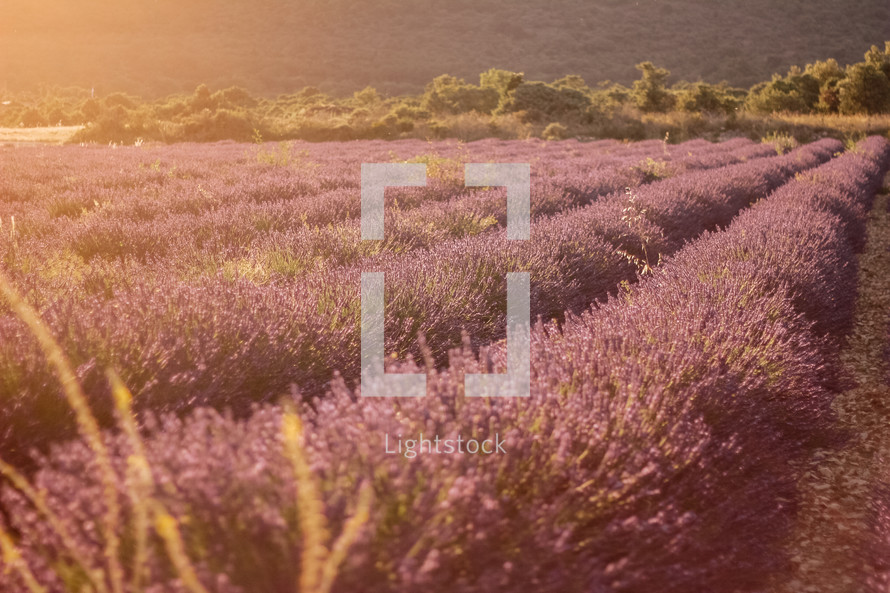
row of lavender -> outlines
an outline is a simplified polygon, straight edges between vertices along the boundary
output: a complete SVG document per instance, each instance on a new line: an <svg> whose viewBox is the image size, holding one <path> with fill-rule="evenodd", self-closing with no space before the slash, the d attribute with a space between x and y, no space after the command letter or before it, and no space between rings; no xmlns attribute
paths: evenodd
<svg viewBox="0 0 890 593"><path fill-rule="evenodd" d="M635 185L645 180L638 166L644 157L666 166L673 157L694 167L708 151L741 153L740 158L769 149L742 140L715 146L701 140L671 147L657 141L626 145L615 142L526 143L486 141L469 144L407 142L374 142L327 145L297 145L287 149L294 162L271 165L256 160L266 149L224 144L211 147L180 146L144 149L81 149L69 147L0 152L0 257L40 308L54 302L82 303L91 299L110 300L122 292L121 302L108 305L114 309L140 300L127 293L164 289L187 268L202 265L202 258L226 260L228 253L249 249L252 244L266 241L269 227L316 237L315 260L336 266L338 256L358 246L337 238L341 231L305 232L309 214L330 221L359 209L359 170L361 162L419 158L429 162L431 175L456 174L466 159L536 160L536 189L542 176L553 176L574 192L595 191L604 170L618 181ZM130 259L89 258L92 244L111 257L142 241L149 263L141 264ZM169 211L182 213L183 203L198 225L153 224ZM281 242L290 249L279 258L282 265L294 272L290 255L307 247L287 236ZM7 368L5 392L26 391L19 372ZM438 178L429 191L431 200L446 201L453 193ZM239 209L243 205L277 206L279 212L261 212L262 221ZM389 198L403 208L420 203L395 190ZM14 331L4 333L2 342L11 347L22 334ZM104 233L93 224L114 226L120 232ZM88 366L92 352L75 362ZM348 201L345 214L336 205ZM206 242L202 253L195 246ZM155 361L163 365L163 353Z"/></svg>
<svg viewBox="0 0 890 593"><path fill-rule="evenodd" d="M838 345L851 321L857 251L868 207L890 161L890 144L873 137L851 152L803 175L739 216L726 231L710 233L679 251L674 258L626 294L565 322L564 327L538 326L532 334L533 395L529 400L472 401L462 398L462 376L483 366L469 353L455 355L450 368L431 373L429 398L398 402L362 399L340 384L325 398L303 408L312 467L320 478L332 529L338 531L354 506L358 481L372 482L377 501L336 582L336 591L619 591L758 590L788 565L780 549L795 512L795 464L815 447L832 443L831 391ZM265 406L243 423L203 408L185 421L170 416L151 428L147 452L161 488L154 493L181 517L184 537L201 577L211 591L290 591L300 572L301 544L295 483L282 450L279 409ZM82 553L101 566L101 546L93 528L103 511L89 449L83 444L59 446L37 475L37 483L76 536ZM24 553L44 583L59 583L53 572L67 558L55 536L8 488L3 499L13 513ZM502 439L507 453L488 455L387 454L396 444L423 434L428 438ZM158 590L179 590L159 545L152 551L150 575ZM109 436L121 477L130 451L125 438ZM501 354L492 352L494 366L504 368Z"/></svg>
<svg viewBox="0 0 890 593"><path fill-rule="evenodd" d="M615 143L570 143L550 144L483 141L464 145L444 142L431 145L416 141L386 143L374 142L316 145L296 143L288 151L289 159L266 162L255 158L266 154L266 148L232 144L133 149L60 147L29 151L5 151L0 154L4 175L0 183L0 218L15 216L36 234L58 217L76 220L88 214L101 214L92 218L150 220L174 213L208 213L223 204L291 202L291 210L300 205L312 222L328 223L358 212L359 167L362 162L385 162L412 159L430 163L434 183L444 180L463 185L451 176L469 158L515 159L526 160L534 156L553 162L550 174L563 174L584 160L595 170L625 159L635 159L636 165L653 156L666 167L672 158L704 149L701 141L671 147L666 152L658 142L623 145ZM430 191L427 200L445 200L454 194ZM402 199L410 207L412 200Z"/></svg>
<svg viewBox="0 0 890 593"><path fill-rule="evenodd" d="M491 232L403 255L384 254L362 258L359 266L305 275L299 282L259 285L242 279L232 282L221 277L184 282L161 275L150 282L140 275L111 299L75 291L46 306L42 312L76 364L87 389L99 401L105 400L104 367L115 366L138 397L139 409L156 411L183 410L202 404L246 410L252 402L276 398L295 382L307 397L321 393L336 368L350 381L358 376L359 344L360 272L385 270L387 281L387 352L419 355L417 333L425 335L434 357L441 365L449 348L460 345L463 330L476 346L500 338L504 332L506 273L515 270L529 271L533 281L532 313L547 319L580 309L617 291L620 282L633 280L637 269L619 250L634 251L647 244L653 262L703 231L729 222L735 213L797 173L826 160L842 146L827 139L780 157L763 158L717 170L699 171L647 185L634 198L635 220L623 212L629 201L623 193L608 196L587 207L536 221L530 242L508 242L501 232ZM0 438L7 455L21 455L33 444L61 437L71 425L55 381L20 322L8 317L0 321L0 334L13 338L0 343L0 389L8 402L0 427Z"/></svg>
<svg viewBox="0 0 890 593"><path fill-rule="evenodd" d="M131 275L162 263L178 275L211 275L220 269L235 274L249 272L248 266L292 276L317 265L330 266L380 247L360 244L356 217L359 211L359 173L361 160L381 159L374 145L344 151L343 161L327 162L335 152L316 149L318 160L302 166L269 167L242 160L224 161L213 152L201 159L172 164L158 160L148 165L153 155L125 155L117 173L97 168L96 158L81 164L85 172L75 175L70 162L55 167L50 191L21 171L26 163L6 167L18 186L2 189L0 204L18 217L19 235L31 239L20 243L15 258L39 269L47 267L46 252L61 252L52 263L82 272L83 263L100 259L99 266L113 269L115 263L126 259ZM698 141L659 150L652 159L653 146L613 148L608 152L574 143L559 148L509 144L474 143L471 149L438 150L419 157L428 164L431 178L429 187L393 189L387 196L390 217L389 249L404 249L483 231L503 218L501 192L462 187L462 167L465 160L521 160L533 163L532 203L535 214L551 213L590 201L603 194L692 169L715 167L768 154L771 147L737 140L714 146ZM268 234L285 234L275 247L255 253L254 243L268 244ZM454 158L439 157L439 153L459 152ZM58 168L69 172L58 179ZM381 160L399 159L393 154Z"/></svg>
<svg viewBox="0 0 890 593"><path fill-rule="evenodd" d="M243 257L242 263L251 263L261 276L293 276L295 271L337 265L355 264L359 258L370 253L387 252L404 252L415 248L432 246L451 239L478 234L506 224L506 202L504 190L484 191L471 189L456 198L426 203L423 208L399 209L403 203L397 202L387 215L386 241L382 245L361 243L358 220L335 226L298 227L283 232L272 227L268 236L252 245L251 250L234 252L216 243L214 253L228 253L232 258ZM775 154L767 146L732 141L707 149L695 146L687 153L639 162L635 157L618 159L606 166L574 170L575 179L567 175L551 175L547 167L532 169L540 179L534 180L530 214L536 219L586 205L606 195L662 178L675 177L690 171L717 168ZM206 243L196 257L206 259L207 247ZM573 161L560 166L581 167L581 162ZM256 276L256 272L247 267L246 274ZM231 221L227 221L228 232L232 232Z"/></svg>
<svg viewBox="0 0 890 593"><path fill-rule="evenodd" d="M502 229L506 221L506 202L504 191L475 191L456 199L435 202L405 211L397 210L387 215L386 240L381 243L361 241L358 222L324 227L302 227L283 232L274 231L252 244L248 252L232 253L232 243L245 244L249 241L234 242L230 240L215 244L216 253L228 253L235 257L243 255L234 271L249 279L267 281L298 276L307 271L341 265L366 268L377 254L401 254L417 248L427 248L458 238L487 234ZM578 207L605 199L612 201L611 215L626 190L660 178L686 178L683 172L713 170L733 164L763 159L771 153L762 146L741 142L727 142L707 150L699 148L671 161L658 161L669 166L652 179L642 174L638 165L629 166L626 160L585 173L578 169L583 182L560 176L533 184L531 211L533 219L540 220L555 214L568 212L570 217ZM232 232L232 222L227 220L228 232Z"/></svg>
<svg viewBox="0 0 890 593"><path fill-rule="evenodd" d="M476 347L504 336L505 328L506 272L528 271L532 279L531 316L560 319L566 311L576 312L616 291L620 282L634 279L637 266L650 266L702 232L728 224L735 214L794 175L827 160L842 147L837 141L825 140L799 149L788 155L688 174L640 187L629 196L622 192L611 194L590 205L533 222L530 242L507 241L502 233L475 236L442 244L407 257L386 255L367 259L347 273L346 282L323 281L330 292L339 288L347 310L354 310L359 271L384 271L387 284L387 350L398 355L423 355L415 346L418 333L424 336L434 358L441 362L449 349L460 344L462 330ZM356 376L343 365L345 377ZM343 351L358 353L355 347Z"/></svg>
<svg viewBox="0 0 890 593"><path fill-rule="evenodd" d="M644 164L652 162L664 176L690 168L705 168L761 156L771 148L736 139L718 145L696 140L674 147L655 142L626 145L599 142L550 144L485 141L466 145L442 143L428 146L416 142L394 143L395 149L373 142L311 148L311 154L297 163L271 167L239 154L257 149L226 145L184 151L180 146L162 149L66 152L67 148L30 153L30 158L15 159L16 152L2 154L4 175L0 177L0 208L17 214L0 231L0 257L40 308L59 298L83 300L84 296L109 300L132 289L163 290L173 278L187 284L205 277L243 278L260 285L274 278L296 281L311 270L344 264L383 250L400 252L450 236L472 235L497 224L496 216L472 210L499 193L455 187L465 160L533 160L533 202L552 209L566 208L624 184L634 187L648 179ZM390 229L384 245L359 241L358 225L342 219L359 212L358 174L362 160L397 160L414 152L414 160L428 161L432 182L429 188L396 188L388 192ZM77 207L58 206L71 198L79 201Z"/></svg>

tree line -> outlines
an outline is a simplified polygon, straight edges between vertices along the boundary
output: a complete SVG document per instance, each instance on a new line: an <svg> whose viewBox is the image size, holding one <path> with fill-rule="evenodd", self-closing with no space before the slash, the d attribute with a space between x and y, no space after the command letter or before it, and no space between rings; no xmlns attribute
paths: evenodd
<svg viewBox="0 0 890 593"><path fill-rule="evenodd" d="M429 82L421 94L386 97L370 86L346 96L334 97L313 86L272 98L256 97L245 89L234 87L213 92L203 83L191 94L146 101L120 92L98 97L83 89L48 88L32 94L2 97L0 104L0 127L84 125L72 140L103 142L252 140L338 140L411 137L541 137L592 136L637 139L670 132L670 120L653 118L657 114L671 115L688 128L683 135L694 135L699 128L718 125L721 131L735 127L741 119L778 113L865 116L890 113L890 40L883 49L873 46L865 53L864 61L841 67L834 58L791 68L785 76L779 74L746 90L719 83L681 81L670 85L670 72L647 61L636 65L640 77L630 87L606 81L591 86L576 74L550 82L528 80L523 73L492 68L480 74L478 84L445 73ZM653 131L652 121L664 124Z"/></svg>

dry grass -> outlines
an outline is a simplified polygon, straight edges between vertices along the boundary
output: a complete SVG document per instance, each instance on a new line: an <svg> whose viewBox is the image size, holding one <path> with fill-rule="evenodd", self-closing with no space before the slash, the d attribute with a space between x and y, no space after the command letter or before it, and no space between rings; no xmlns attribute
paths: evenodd
<svg viewBox="0 0 890 593"><path fill-rule="evenodd" d="M885 132L890 129L890 114L872 115L807 114L777 114L770 117L794 125L836 130L847 133L855 133L869 135Z"/></svg>
<svg viewBox="0 0 890 593"><path fill-rule="evenodd" d="M180 527L183 520L172 515L161 501L153 496L156 485L132 408L132 395L112 368L107 371L118 417L118 427L128 439L132 451L127 461L125 485L118 490L121 481L114 469L97 422L68 359L36 310L25 301L4 273L0 269L0 297L25 324L40 346L62 385L64 394L75 413L81 434L94 453L104 487L106 510L103 520L104 567L94 567L81 553L65 522L46 504L43 491L38 490L22 473L0 459L0 476L5 478L30 501L34 508L48 523L47 527L59 536L68 553L90 582L86 590L102 593L124 593L125 564L121 557L120 536L122 513L118 498L121 493L130 499L133 507L130 530L135 536L135 547L129 566L131 591L143 591L150 524L160 538L181 584L189 593L207 593L208 589L200 582ZM350 547L356 541L369 517L374 501L373 490L368 482L360 483L356 507L336 539L331 542L320 485L310 467L310 461L304 445L302 423L295 410L288 408L283 419L283 437L286 454L292 463L298 484L297 495L301 530L304 544L301 575L297 590L315 593L329 593ZM48 590L39 583L13 536L0 520L0 557L5 570L15 570L30 593L44 593Z"/></svg>
<svg viewBox="0 0 890 593"><path fill-rule="evenodd" d="M52 127L16 128L0 128L0 145L5 144L64 144L77 132L83 128L83 126L54 126Z"/></svg>

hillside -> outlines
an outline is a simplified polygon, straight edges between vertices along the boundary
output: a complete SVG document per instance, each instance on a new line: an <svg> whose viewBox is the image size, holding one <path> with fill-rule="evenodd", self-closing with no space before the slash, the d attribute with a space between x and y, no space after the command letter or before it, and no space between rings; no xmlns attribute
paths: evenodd
<svg viewBox="0 0 890 593"><path fill-rule="evenodd" d="M572 72L592 82L608 79L626 83L638 76L632 65L647 59L671 70L676 79L720 81L746 87L794 65L833 56L842 64L861 60L866 48L890 38L890 5L884 0L857 0L843 3L826 0L727 0L719 3L706 0L596 0L453 0L449 2L380 0L360 3L353 0L257 0L249 3L244 0L82 0L76 3L62 0L5 0L0 8L0 88L15 92L35 89L42 85L80 86L104 93L121 90L152 96L193 89L201 81L216 87L239 85L264 94L287 92L311 84L333 92L347 92L370 85L391 93L417 92L427 81L444 72L475 80L478 73L493 66L523 72L531 79L551 80Z"/></svg>

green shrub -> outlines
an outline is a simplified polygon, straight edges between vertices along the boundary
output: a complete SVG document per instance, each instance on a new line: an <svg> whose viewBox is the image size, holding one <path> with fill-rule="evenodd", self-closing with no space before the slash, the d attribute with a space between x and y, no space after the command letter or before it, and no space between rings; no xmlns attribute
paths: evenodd
<svg viewBox="0 0 890 593"><path fill-rule="evenodd" d="M558 88L567 88L576 90L586 94L590 93L590 89L582 77L577 75L568 75L556 80L551 85Z"/></svg>
<svg viewBox="0 0 890 593"><path fill-rule="evenodd" d="M774 75L771 81L760 83L752 87L745 105L752 112L765 114L784 111L799 113L832 113L839 112L850 115L863 113L870 114L890 112L890 41L883 52L875 45L865 54L865 61L849 66L844 72L834 59L808 64L804 70L793 66L785 77Z"/></svg>
<svg viewBox="0 0 890 593"><path fill-rule="evenodd" d="M101 112L101 107L98 102L91 98L83 102L80 107L80 114L84 121L89 122L93 121L98 117Z"/></svg>
<svg viewBox="0 0 890 593"><path fill-rule="evenodd" d="M258 105L258 100L251 96L247 90L240 87L230 87L214 93L210 98L210 103L219 107L223 107L231 109L240 108L250 109Z"/></svg>
<svg viewBox="0 0 890 593"><path fill-rule="evenodd" d="M73 121L66 111L59 107L54 107L49 112L46 117L50 125L71 125Z"/></svg>
<svg viewBox="0 0 890 593"><path fill-rule="evenodd" d="M21 125L25 127L39 127L47 125L47 120L39 110L32 107L24 111L21 116L20 121Z"/></svg>
<svg viewBox="0 0 890 593"><path fill-rule="evenodd" d="M353 101L356 105L364 107L372 106L377 104L382 100L376 89L370 86L367 86L360 91L356 91L353 95Z"/></svg>
<svg viewBox="0 0 890 593"><path fill-rule="evenodd" d="M422 107L430 112L437 113L457 114L474 111L489 114L497 107L500 97L496 89L468 84L463 80L450 75L441 75L426 86L422 101Z"/></svg>
<svg viewBox="0 0 890 593"><path fill-rule="evenodd" d="M350 123L354 123L359 121L368 119L372 113L368 109L360 107L355 109L349 114L347 119Z"/></svg>
<svg viewBox="0 0 890 593"><path fill-rule="evenodd" d="M587 110L591 116L598 118L613 113L623 105L630 101L631 91L626 87L606 81L605 83L601 83L596 90L592 90L589 94L591 105Z"/></svg>
<svg viewBox="0 0 890 593"><path fill-rule="evenodd" d="M321 90L313 86L309 86L304 88L297 94L297 98L302 101L327 100L327 96Z"/></svg>
<svg viewBox="0 0 890 593"><path fill-rule="evenodd" d="M205 109L213 110L218 106L209 89L205 84L200 84L196 89L191 100L191 107L194 112L199 112Z"/></svg>
<svg viewBox="0 0 890 593"><path fill-rule="evenodd" d="M216 141L228 139L239 141L248 142L254 138L255 130L262 129L261 125L251 119L247 111L241 110L236 111L225 109L220 109L214 112L207 109L184 120L182 130L183 140L192 141Z"/></svg>
<svg viewBox="0 0 890 593"><path fill-rule="evenodd" d="M730 93L725 86L716 86L701 82L697 82L677 92L677 107L684 111L698 113L722 113L727 114L732 112L741 105L741 101Z"/></svg>
<svg viewBox="0 0 890 593"><path fill-rule="evenodd" d="M498 113L508 113L525 112L528 121L543 121L549 119L559 119L571 115L581 118L590 104L590 100L585 94L570 88L558 88L542 82L527 82L521 84L502 100L501 104L498 108Z"/></svg>
<svg viewBox="0 0 890 593"><path fill-rule="evenodd" d="M864 57L866 63L873 66L879 70L890 80L890 41L886 41L884 50L882 52L877 46L873 45L866 53Z"/></svg>
<svg viewBox="0 0 890 593"><path fill-rule="evenodd" d="M114 107L109 109L103 109L94 121L79 131L71 138L71 142L87 142L132 144L140 140L169 140L164 138L157 124L145 110L129 111L120 105Z"/></svg>
<svg viewBox="0 0 890 593"><path fill-rule="evenodd" d="M666 84L670 73L667 69L659 68L649 61L635 65L642 75L640 80L634 82L631 97L638 108L644 112L666 112L674 106L675 98L667 89Z"/></svg>
<svg viewBox="0 0 890 593"><path fill-rule="evenodd" d="M776 112L784 112L807 113L811 111L818 99L818 95L814 98L807 96L789 80L775 75L771 81L759 83L751 88L745 105L747 109L755 113L768 114Z"/></svg>
<svg viewBox="0 0 890 593"><path fill-rule="evenodd" d="M761 139L762 143L767 144L772 144L775 148L778 154L783 154L798 146L797 140L790 134L782 132L771 132Z"/></svg>
<svg viewBox="0 0 890 593"><path fill-rule="evenodd" d="M855 114L860 113L873 114L890 112L890 81L881 68L873 63L857 63L847 68L845 79L838 84L839 106L840 112L844 114Z"/></svg>
<svg viewBox="0 0 890 593"><path fill-rule="evenodd" d="M825 61L818 61L812 64L807 64L804 72L814 78L819 84L819 96L815 106L815 110L822 113L838 113L840 102L838 88L838 84L845 76L845 72L833 58Z"/></svg>
<svg viewBox="0 0 890 593"><path fill-rule="evenodd" d="M427 124L430 132L433 137L438 138L446 138L450 132L450 128L444 123L436 120L432 120Z"/></svg>
<svg viewBox="0 0 890 593"><path fill-rule="evenodd" d="M480 86L484 88L491 88L497 91L500 97L504 97L518 87L524 81L524 74L495 68L492 68L487 71L480 74Z"/></svg>
<svg viewBox="0 0 890 593"><path fill-rule="evenodd" d="M542 138L546 140L558 140L565 139L568 134L568 129L562 124L558 122L552 122L542 131Z"/></svg>
<svg viewBox="0 0 890 593"><path fill-rule="evenodd" d="M103 105L108 108L114 108L119 106L125 109L131 110L136 108L141 101L137 97L132 97L123 93L116 92L108 95L102 101Z"/></svg>
<svg viewBox="0 0 890 593"><path fill-rule="evenodd" d="M428 120L431 116L430 112L417 105L414 105L402 102L392 109L391 113L401 119L408 119L413 121Z"/></svg>
<svg viewBox="0 0 890 593"><path fill-rule="evenodd" d="M398 118L394 125L397 131L401 133L407 133L413 131L415 124L411 119L405 118Z"/></svg>

